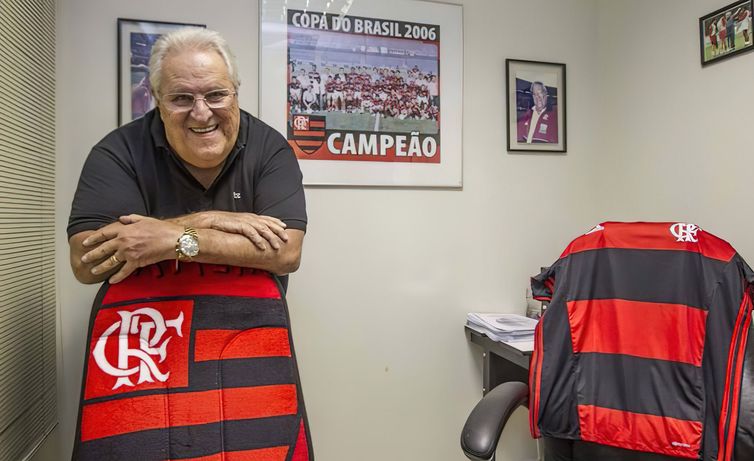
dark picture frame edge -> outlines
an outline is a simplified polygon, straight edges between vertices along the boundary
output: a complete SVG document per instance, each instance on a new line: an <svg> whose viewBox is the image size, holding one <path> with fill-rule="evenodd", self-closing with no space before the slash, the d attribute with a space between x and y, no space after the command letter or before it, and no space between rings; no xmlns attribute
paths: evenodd
<svg viewBox="0 0 754 461"><path fill-rule="evenodd" d="M117 54L116 52L117 65L117 125L120 126L132 120L123 120L122 114L124 109L123 104L125 95L122 94L123 78L123 66L127 64L130 68L130 62L124 62L124 58L130 61L130 56L127 58L122 55L124 25L131 24L137 25L140 24L148 24L157 27L163 26L176 29L182 27L196 27L207 28L205 24L186 23L128 18L119 18L117 20Z"/></svg>
<svg viewBox="0 0 754 461"><path fill-rule="evenodd" d="M566 71L566 64L564 63L506 58L505 62L506 114L506 125L507 151L515 153L541 153L562 154L567 153L567 107L566 94L567 90ZM558 106L562 106L562 122L558 127L559 133L562 133L562 144L559 142L560 148L541 148L548 145L545 143L531 144L534 146L540 146L540 148L518 148L514 145L511 130L513 123L511 116L512 112L512 108L511 104L516 105L515 92L513 88L513 97L511 97L512 93L511 84L511 64L519 64L537 66L550 66L560 71L560 80L562 83L562 88L558 88Z"/></svg>
<svg viewBox="0 0 754 461"><path fill-rule="evenodd" d="M737 0L712 12L700 17L698 21L698 26L700 46L700 58L701 66L704 67L727 59L736 56L749 52L754 48L754 37L751 41L752 43L742 48L714 58L705 61L705 39L707 35L704 25L705 21L732 9L737 6L745 4L749 6L750 15L754 13L754 0ZM749 30L750 33L754 32L754 28Z"/></svg>

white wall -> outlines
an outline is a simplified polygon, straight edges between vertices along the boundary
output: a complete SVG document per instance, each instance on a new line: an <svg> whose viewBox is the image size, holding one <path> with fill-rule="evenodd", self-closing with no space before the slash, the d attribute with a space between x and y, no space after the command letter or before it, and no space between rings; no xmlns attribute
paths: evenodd
<svg viewBox="0 0 754 461"><path fill-rule="evenodd" d="M599 87L598 7L595 0L466 0L464 4L464 95L463 190L348 188L307 188L309 223L301 269L292 276L289 296L294 334L317 458L325 461L462 460L458 439L466 415L481 394L481 352L466 341L462 327L466 312L473 310L524 311L524 291L530 275L557 257L568 240L598 220L593 178L598 177ZM205 23L226 35L238 55L243 82L241 105L256 114L257 38L257 0L226 0L209 4L195 0L132 1L104 0L59 0L58 31L58 249L62 348L61 379L61 439L66 454L72 442L89 310L95 289L77 284L69 272L64 230L77 177L88 149L116 125L116 17ZM568 155L510 155L505 149L504 61L507 57L568 63ZM528 440L524 412L520 412L505 439L512 444L500 461L533 457L533 443Z"/></svg>
<svg viewBox="0 0 754 461"><path fill-rule="evenodd" d="M294 310L294 330L317 453L323 460L361 459L366 460L462 460L458 442L464 419L481 393L481 366L478 349L466 342L462 328L466 312L473 310L522 311L528 276L557 257L570 236L590 227L597 216L592 210L591 183L583 179L592 176L596 145L591 129L600 122L594 110L597 100L591 89L596 83L595 3L591 1L470 1L464 2L464 190L308 189L310 221L302 268L292 277L289 301ZM504 62L506 56L568 63L569 155L508 155L505 149ZM518 415L519 442L501 460L520 460L531 454L533 444L527 441L524 415ZM539 34L532 34L536 15ZM429 324L422 332L417 325Z"/></svg>
<svg viewBox="0 0 754 461"><path fill-rule="evenodd" d="M600 111L604 115L601 134L600 175L594 189L604 218L619 220L660 220L693 222L729 241L750 263L754 263L754 217L751 212L751 189L754 160L752 144L752 104L754 100L754 53L741 55L702 68L700 64L698 18L727 4L716 0L633 0L629 2L602 1L599 10L599 64L603 83Z"/></svg>

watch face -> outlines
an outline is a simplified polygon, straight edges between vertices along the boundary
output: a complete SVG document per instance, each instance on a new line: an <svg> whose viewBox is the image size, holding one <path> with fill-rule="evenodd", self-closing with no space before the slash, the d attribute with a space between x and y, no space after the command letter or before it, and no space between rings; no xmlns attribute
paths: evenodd
<svg viewBox="0 0 754 461"><path fill-rule="evenodd" d="M198 240L194 237L190 235L185 234L180 237L179 242L179 248L181 252L186 256L191 257L198 255L199 251Z"/></svg>

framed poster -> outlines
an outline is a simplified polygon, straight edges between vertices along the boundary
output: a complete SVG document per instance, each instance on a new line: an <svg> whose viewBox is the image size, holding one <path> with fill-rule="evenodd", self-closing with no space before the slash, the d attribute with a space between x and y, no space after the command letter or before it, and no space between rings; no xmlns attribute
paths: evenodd
<svg viewBox="0 0 754 461"><path fill-rule="evenodd" d="M153 44L160 36L173 30L188 26L207 27L203 25L141 20L118 18L117 22L118 26L118 126L122 125L142 116L155 106L149 82L149 60Z"/></svg>
<svg viewBox="0 0 754 461"><path fill-rule="evenodd" d="M457 5L401 0L386 0L378 2L354 2L350 0L268 0L260 3L260 118L284 134L299 160L306 185L456 187L462 186L462 26L461 7Z"/></svg>
<svg viewBox="0 0 754 461"><path fill-rule="evenodd" d="M508 151L517 152L547 152L562 153L566 152L566 64L544 62L506 59L507 129Z"/></svg>
<svg viewBox="0 0 754 461"><path fill-rule="evenodd" d="M739 0L711 13L699 18L700 48L702 66L751 50L754 45L752 38L752 0Z"/></svg>

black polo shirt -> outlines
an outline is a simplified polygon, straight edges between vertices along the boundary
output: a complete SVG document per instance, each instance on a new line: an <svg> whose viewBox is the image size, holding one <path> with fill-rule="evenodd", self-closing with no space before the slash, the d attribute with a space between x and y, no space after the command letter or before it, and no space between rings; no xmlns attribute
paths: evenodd
<svg viewBox="0 0 754 461"><path fill-rule="evenodd" d="M279 218L291 229L306 230L307 221L302 175L295 155L282 135L245 111L241 111L239 134L236 144L225 163L221 172L210 187L206 190L190 173L168 144L163 123L156 110L152 110L142 117L110 133L93 147L84 165L73 201L67 232L69 238L82 231L95 230L116 220L121 216L134 213L164 219L207 210L247 212Z"/></svg>

